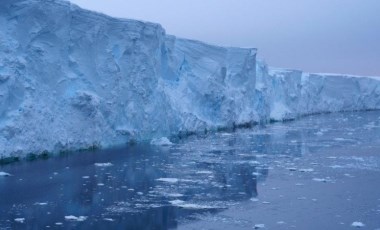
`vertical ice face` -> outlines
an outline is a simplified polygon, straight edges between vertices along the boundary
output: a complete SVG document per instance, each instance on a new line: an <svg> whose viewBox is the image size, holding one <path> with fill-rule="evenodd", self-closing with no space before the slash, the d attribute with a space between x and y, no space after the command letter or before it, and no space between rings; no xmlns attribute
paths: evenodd
<svg viewBox="0 0 380 230"><path fill-rule="evenodd" d="M165 83L165 91L170 99L174 109L180 113L183 124L181 128L190 131L196 131L202 129L214 129L218 127L232 126L235 123L248 123L252 121L256 114L253 108L253 102L256 77L256 49L228 48L213 46L196 41L181 39L169 36L166 41L170 72L166 78L164 75Z"/></svg>
<svg viewBox="0 0 380 230"><path fill-rule="evenodd" d="M171 114L170 106L163 92L159 88L159 80L162 66L161 59L165 36L165 31L157 24L128 20L116 19L81 9L67 2L35 0L15 1L3 1L0 7L1 42L0 47L0 98L1 110L0 135L1 155L12 153L17 155L33 152L85 148L95 145L123 144L133 139L148 138L170 132L171 126L175 121Z"/></svg>
<svg viewBox="0 0 380 230"><path fill-rule="evenodd" d="M265 98L260 106L268 108L267 113L267 117L272 120L280 120L293 119L303 115L331 112L380 109L380 79L375 77L363 77L333 74L316 74L304 73L298 70L279 69L275 68L269 68L264 64L260 62L257 67L258 71L258 90Z"/></svg>
<svg viewBox="0 0 380 230"><path fill-rule="evenodd" d="M45 150L54 152L101 146L121 145L134 140L147 140L160 137L195 132L275 120L291 119L304 114L350 110L380 108L380 83L377 79L304 73L300 71L272 69L260 62L256 62L256 49L230 48L214 46L195 41L168 36L159 24L112 18L105 15L84 10L67 2L56 0L1 0L0 10L0 157L21 156L30 153L40 153Z"/></svg>

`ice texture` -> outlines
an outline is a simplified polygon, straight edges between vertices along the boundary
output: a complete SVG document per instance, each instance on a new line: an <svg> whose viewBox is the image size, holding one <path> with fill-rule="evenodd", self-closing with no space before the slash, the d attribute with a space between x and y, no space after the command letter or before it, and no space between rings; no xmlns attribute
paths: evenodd
<svg viewBox="0 0 380 230"><path fill-rule="evenodd" d="M2 0L0 10L0 157L24 156L30 153L54 152L122 145L131 142L157 140L161 138L242 126L273 120L293 119L306 114L352 110L380 109L380 82L377 78L327 74L310 74L295 70L273 69L256 59L256 49L220 47L167 35L161 25L140 21L114 18L98 13L85 10L65 1L55 0Z"/></svg>

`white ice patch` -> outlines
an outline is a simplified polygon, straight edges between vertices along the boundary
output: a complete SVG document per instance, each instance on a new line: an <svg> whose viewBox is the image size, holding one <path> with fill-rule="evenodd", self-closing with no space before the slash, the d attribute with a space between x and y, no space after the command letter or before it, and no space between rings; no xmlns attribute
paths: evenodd
<svg viewBox="0 0 380 230"><path fill-rule="evenodd" d="M202 171L197 171L196 174L213 174L213 172L211 171L204 170Z"/></svg>
<svg viewBox="0 0 380 230"><path fill-rule="evenodd" d="M4 172L0 172L0 177L6 177L11 176L11 174Z"/></svg>
<svg viewBox="0 0 380 230"><path fill-rule="evenodd" d="M300 172L312 172L315 170L311 168L307 168L305 169L299 169Z"/></svg>
<svg viewBox="0 0 380 230"><path fill-rule="evenodd" d="M157 178L159 179L155 179L158 181L170 183L175 183L179 182L179 179L177 178Z"/></svg>
<svg viewBox="0 0 380 230"><path fill-rule="evenodd" d="M366 225L361 222L356 221L352 223L351 226L354 227L358 228L365 227L365 226Z"/></svg>
<svg viewBox="0 0 380 230"><path fill-rule="evenodd" d="M182 200L177 200L179 199L175 200L169 201L169 203L176 206L177 205L183 204L185 202Z"/></svg>
<svg viewBox="0 0 380 230"><path fill-rule="evenodd" d="M150 143L151 145L164 146L170 146L174 144L166 137L160 137L162 138L157 138L152 140Z"/></svg>
<svg viewBox="0 0 380 230"><path fill-rule="evenodd" d="M25 218L15 218L14 221L20 223L24 223L25 222Z"/></svg>
<svg viewBox="0 0 380 230"><path fill-rule="evenodd" d="M165 194L165 196L170 197L176 198L177 197L182 197L185 195L178 193L168 193L170 194Z"/></svg>
<svg viewBox="0 0 380 230"><path fill-rule="evenodd" d="M113 164L108 162L109 163L95 163L94 165L98 167L109 167L113 166Z"/></svg>
<svg viewBox="0 0 380 230"><path fill-rule="evenodd" d="M331 180L324 178L314 178L311 180L318 182L325 182L325 183Z"/></svg>
<svg viewBox="0 0 380 230"><path fill-rule="evenodd" d="M71 215L67 216L65 216L65 220L68 221L72 221L81 222L86 220L88 218L85 216L80 216L78 217Z"/></svg>
<svg viewBox="0 0 380 230"><path fill-rule="evenodd" d="M254 227L254 229L260 229L265 228L265 225L263 224L255 224Z"/></svg>
<svg viewBox="0 0 380 230"><path fill-rule="evenodd" d="M48 202L37 202L33 205L44 206L48 205Z"/></svg>

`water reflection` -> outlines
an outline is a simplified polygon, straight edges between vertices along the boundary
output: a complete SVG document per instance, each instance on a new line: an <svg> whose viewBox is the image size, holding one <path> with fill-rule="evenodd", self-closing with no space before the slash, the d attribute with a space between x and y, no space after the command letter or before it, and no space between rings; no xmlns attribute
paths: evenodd
<svg viewBox="0 0 380 230"><path fill-rule="evenodd" d="M253 130L243 130L233 133L219 133L210 135L204 138L191 137L170 147L136 146L125 149L106 150L93 153L83 153L41 161L3 166L0 170L12 173L12 177L0 178L0 228L16 228L39 229L43 227L114 229L162 229L175 228L182 219L190 219L196 214L223 210L238 202L258 196L258 182L265 180L274 161L284 158L297 158L309 153L317 153L322 150L335 147L368 143L380 139L378 112L327 115L306 118L296 122L277 124L266 127L258 127ZM64 217L71 215L76 217L85 216L84 221L69 221ZM14 219L25 218L24 224Z"/></svg>

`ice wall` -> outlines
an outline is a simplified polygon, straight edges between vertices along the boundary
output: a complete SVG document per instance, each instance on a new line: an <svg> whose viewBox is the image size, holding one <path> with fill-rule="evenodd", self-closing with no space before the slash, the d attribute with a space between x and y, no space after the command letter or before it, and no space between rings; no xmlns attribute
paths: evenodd
<svg viewBox="0 0 380 230"><path fill-rule="evenodd" d="M117 19L81 9L67 2L56 0L2 0L0 7L0 157L23 156L29 153L54 152L96 147L106 147L125 144L132 141L142 141L165 136L172 136L268 121L294 118L306 114L347 110L376 109L380 107L380 83L377 79L346 76L335 76L316 74L305 74L300 71L272 69L261 63L256 63L256 49L249 49L220 47L167 35L161 25L133 20Z"/></svg>
<svg viewBox="0 0 380 230"><path fill-rule="evenodd" d="M257 66L258 72L257 81L258 89L264 98L261 102L261 107L266 108L267 118L270 120L276 120L278 121L296 118L300 116L321 113L344 111L367 110L380 109L380 78L374 77L364 77L348 75L326 74L317 74L307 73L297 70L292 70L271 68L260 62Z"/></svg>
<svg viewBox="0 0 380 230"><path fill-rule="evenodd" d="M165 32L160 25L132 20L117 19L93 12L83 10L67 2L39 0L2 0L0 7L0 113L0 155L5 156L10 154L21 155L31 152L56 151L123 144L133 139L151 138L171 131L176 120L166 96L159 88L159 80L163 63L161 58L165 40Z"/></svg>

